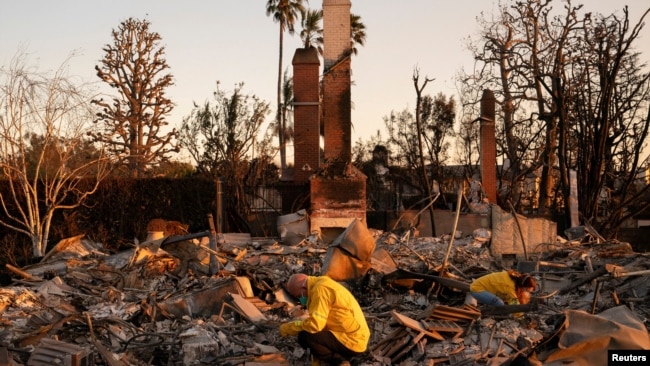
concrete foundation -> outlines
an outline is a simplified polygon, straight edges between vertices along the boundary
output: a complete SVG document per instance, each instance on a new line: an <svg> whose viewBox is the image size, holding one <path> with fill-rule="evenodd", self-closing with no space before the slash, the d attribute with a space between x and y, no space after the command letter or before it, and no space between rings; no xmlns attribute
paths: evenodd
<svg viewBox="0 0 650 366"><path fill-rule="evenodd" d="M498 258L505 257L514 257L518 259L528 259L533 255L541 253L547 250L547 245L555 242L557 237L557 224L552 221L540 218L529 218L519 215L515 218L511 213L504 211L494 204L492 207L492 236L490 249L492 255ZM524 258L527 254L529 258Z"/></svg>
<svg viewBox="0 0 650 366"><path fill-rule="evenodd" d="M428 210L419 215L419 221L416 216L419 211L408 211L400 212L401 218L397 228L407 229L412 222L421 236L434 236L438 237L452 232L456 214L454 211L442 210L434 210L434 217L435 233L432 232L430 224L430 214ZM457 231L462 232L462 236L471 235L475 229L482 228L491 229L491 217L488 215L482 215L469 213L460 215L457 227ZM387 230L391 230L399 218L395 216L387 218Z"/></svg>

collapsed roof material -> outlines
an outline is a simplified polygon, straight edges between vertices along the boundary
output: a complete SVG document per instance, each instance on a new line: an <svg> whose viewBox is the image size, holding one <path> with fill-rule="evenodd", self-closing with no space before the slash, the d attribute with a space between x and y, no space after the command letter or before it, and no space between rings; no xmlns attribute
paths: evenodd
<svg viewBox="0 0 650 366"><path fill-rule="evenodd" d="M105 253L100 245L80 236L64 240L49 253L46 261L30 267L16 268L12 286L0 288L0 349L16 364L28 364L66 362L79 365L91 359L96 365L175 364L207 363L220 365L295 364L307 358L294 339L280 338L276 325L288 319L304 315L304 309L282 287L291 274L301 272L313 275L334 271L358 298L373 332L368 352L357 360L358 365L400 364L440 364L505 362L518 357L536 358L549 365L579 359L592 361L608 349L650 347L647 328L642 319L649 318L648 255L631 251L623 242L585 243L560 239L537 257L515 263L538 279L539 287L534 294L535 303L525 309L493 308L464 304L470 280L504 268L505 259L492 256L488 241L469 236L454 239L447 273L438 272L450 242L444 238L403 236L368 229L358 230L348 229L330 244L308 236L298 244L284 245L270 238L252 238L243 234L222 234L217 251L202 250L210 244L205 232L138 243L133 249L113 254ZM219 272L209 276L210 255L218 256L222 266ZM510 310L524 313L522 318L513 317ZM61 353L49 352L55 342ZM346 261L353 264L349 267L338 265Z"/></svg>

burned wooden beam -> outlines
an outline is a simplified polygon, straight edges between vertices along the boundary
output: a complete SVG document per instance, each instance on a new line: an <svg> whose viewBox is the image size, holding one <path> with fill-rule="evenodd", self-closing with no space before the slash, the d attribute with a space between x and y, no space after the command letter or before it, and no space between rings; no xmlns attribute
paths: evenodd
<svg viewBox="0 0 650 366"><path fill-rule="evenodd" d="M391 311L391 315L401 324L413 330L424 333L428 336L437 340L443 340L444 338L437 331L433 330L427 330L421 321L416 320L395 311Z"/></svg>
<svg viewBox="0 0 650 366"><path fill-rule="evenodd" d="M10 365L14 362L10 363L10 357L11 357L9 352L8 351L7 347L3 346L1 346L0 349L0 365L4 366L9 365Z"/></svg>
<svg viewBox="0 0 650 366"><path fill-rule="evenodd" d="M452 338L456 338L460 336L464 332L464 328L463 328L453 321L443 320L426 321L422 320L421 322L424 324L427 330L434 330L438 332L453 333Z"/></svg>
<svg viewBox="0 0 650 366"><path fill-rule="evenodd" d="M59 364L63 364L69 366L81 366L94 364L93 355L90 348L81 346L44 337L32 353L27 364L37 366L47 366Z"/></svg>
<svg viewBox="0 0 650 366"><path fill-rule="evenodd" d="M622 272L616 271L613 273L613 277L616 278L631 276L633 276L650 275L650 270L643 270L639 271L627 272Z"/></svg>
<svg viewBox="0 0 650 366"><path fill-rule="evenodd" d="M465 320L475 320L481 317L481 311L477 308L467 304L462 308L458 308L449 306L441 305L436 305L430 312L427 318L430 319L436 319L456 321Z"/></svg>
<svg viewBox="0 0 650 366"><path fill-rule="evenodd" d="M522 305L515 305L493 306L487 306L482 309L482 314L491 316L498 315L504 315L516 313L525 313L539 310L539 306L537 302L531 302L533 303Z"/></svg>
<svg viewBox="0 0 650 366"><path fill-rule="evenodd" d="M43 279L39 277L35 276L32 275L22 270L7 263L5 267L12 272L22 277L27 280L32 281L42 281Z"/></svg>
<svg viewBox="0 0 650 366"><path fill-rule="evenodd" d="M204 237L210 236L211 235L211 231L206 231L200 232L184 235L176 235L165 237L162 241L161 246L166 244L170 244L182 241L194 239Z"/></svg>
<svg viewBox="0 0 650 366"><path fill-rule="evenodd" d="M390 358L393 363L393 356L397 354L401 350L411 341L413 337L410 333L407 333L406 336L405 336L398 340L392 343L392 345L387 352L382 355L384 357Z"/></svg>
<svg viewBox="0 0 650 366"><path fill-rule="evenodd" d="M595 271L591 273L587 276L579 280L574 282L560 290L560 294L565 294L577 288L582 285L591 281L596 278L606 274L609 272L605 266L601 266Z"/></svg>
<svg viewBox="0 0 650 366"><path fill-rule="evenodd" d="M409 352L422 340L425 335L425 333L419 333L417 336L413 337L409 343L404 347L402 349L399 353L391 357L391 362L394 363L398 360L405 356Z"/></svg>
<svg viewBox="0 0 650 366"><path fill-rule="evenodd" d="M468 292L470 284L468 283L450 278L413 272L402 269L397 269L397 270L388 274L384 276L384 280L389 281L394 281L400 279L423 279L430 280L439 284L443 286L455 289L462 291Z"/></svg>
<svg viewBox="0 0 650 366"><path fill-rule="evenodd" d="M370 350L371 353L376 353L381 356L385 350L387 344L394 340L404 336L407 334L407 330L403 327L399 327L391 333L381 341L374 345Z"/></svg>

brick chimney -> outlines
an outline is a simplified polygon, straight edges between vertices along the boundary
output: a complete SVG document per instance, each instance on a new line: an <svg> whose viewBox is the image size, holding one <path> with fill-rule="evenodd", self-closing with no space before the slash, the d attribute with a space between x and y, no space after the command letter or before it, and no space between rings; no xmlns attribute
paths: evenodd
<svg viewBox="0 0 650 366"><path fill-rule="evenodd" d="M480 117L480 152L481 174L481 180L483 189L490 203L497 203L496 149L495 116L495 98L493 93L490 89L485 89L481 98Z"/></svg>
<svg viewBox="0 0 650 366"><path fill-rule="evenodd" d="M323 123L325 160L321 166L318 173L310 179L311 216L310 214L311 232L318 232L323 235L323 230L330 231L344 230L355 220L366 223L366 176L351 163L351 59L350 0L323 0L324 59L322 115Z"/></svg>
<svg viewBox="0 0 650 366"><path fill-rule="evenodd" d="M326 162L331 160L347 162L351 162L351 62L350 58L351 46L350 12L351 4L350 0L323 0L324 60L323 91L324 148Z"/></svg>
<svg viewBox="0 0 650 366"><path fill-rule="evenodd" d="M311 175L315 173L320 167L320 114L319 85L319 73L320 61L315 47L297 49L292 60L293 67L294 121L294 183L306 183Z"/></svg>

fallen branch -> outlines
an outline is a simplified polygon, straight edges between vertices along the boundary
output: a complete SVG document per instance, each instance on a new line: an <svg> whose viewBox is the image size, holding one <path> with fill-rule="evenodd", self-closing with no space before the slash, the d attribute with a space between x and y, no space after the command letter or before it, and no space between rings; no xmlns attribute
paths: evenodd
<svg viewBox="0 0 650 366"><path fill-rule="evenodd" d="M39 277L35 276L32 275L22 270L7 263L6 265L5 265L7 269L16 274L22 277L27 280L32 281L43 281L43 279Z"/></svg>

